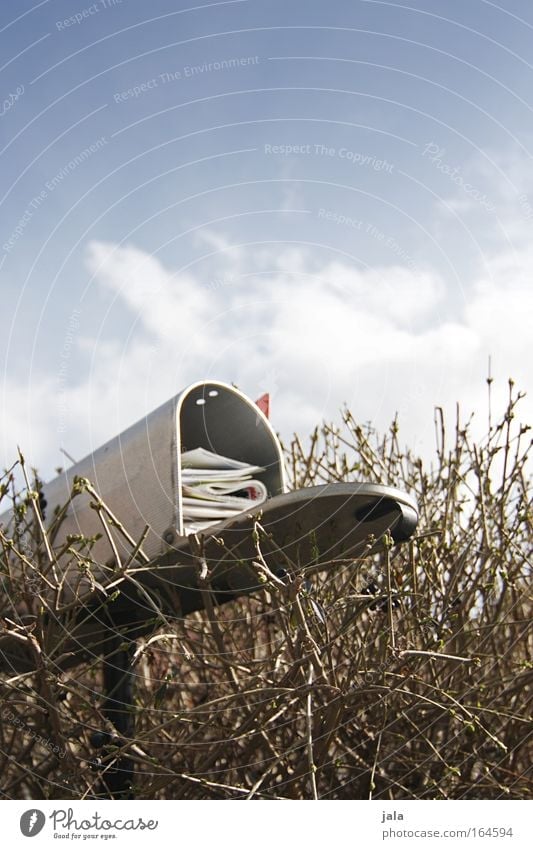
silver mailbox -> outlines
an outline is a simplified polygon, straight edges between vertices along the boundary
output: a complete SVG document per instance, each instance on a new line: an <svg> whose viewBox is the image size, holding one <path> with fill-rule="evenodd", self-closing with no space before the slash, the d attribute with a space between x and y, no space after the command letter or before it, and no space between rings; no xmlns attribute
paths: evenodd
<svg viewBox="0 0 533 849"><path fill-rule="evenodd" d="M148 524L150 529L142 549L151 560L177 543L184 533L181 499L181 452L199 447L227 457L264 467L265 471L256 476L267 488L269 498L286 491L281 446L268 420L257 405L236 388L221 382L196 382L44 486L47 526L53 519L55 510L67 502L76 476L89 479L102 500L136 541ZM95 500L87 492L75 497L60 528L57 544L74 532L92 536L102 532L102 523L91 504ZM103 536L93 547L93 559L108 564L113 554L108 541ZM110 527L120 556L128 556L130 552L124 538Z"/></svg>
<svg viewBox="0 0 533 849"><path fill-rule="evenodd" d="M343 563L357 568L358 560L377 548L388 530L396 543L408 540L417 526L418 508L413 497L392 487L368 483L333 483L287 492L281 447L272 426L259 408L238 389L221 382L205 381L195 383L44 486L45 524L53 530L55 551L59 551L69 535L100 536L90 553L90 571L65 544L59 561L62 590L58 616L50 614L48 639L59 644L58 666L66 668L95 653L104 653L116 627L126 628L131 639L155 628L154 611L180 617L204 606L204 591L198 581L199 560L183 530L181 452L199 448L265 469L254 476L267 488L267 500L255 508L248 507L236 516L213 524L203 534L203 551L215 604L258 590L260 583L254 562L257 558L254 529L262 523L261 555L273 572L284 565L308 574ZM96 496L84 491L70 502L63 522L54 528L57 509L68 503L76 477L88 479L97 495L130 535L131 543L111 524L105 523L114 545L106 538ZM15 638L0 636L0 668L31 669L34 660ZM142 556L135 555L134 579L117 569L115 549L123 567L148 525ZM0 515L0 523L9 533L12 515ZM100 590L95 582L121 589L116 598L114 592ZM76 601L74 615L60 612L72 601ZM55 592L50 598L54 609Z"/></svg>

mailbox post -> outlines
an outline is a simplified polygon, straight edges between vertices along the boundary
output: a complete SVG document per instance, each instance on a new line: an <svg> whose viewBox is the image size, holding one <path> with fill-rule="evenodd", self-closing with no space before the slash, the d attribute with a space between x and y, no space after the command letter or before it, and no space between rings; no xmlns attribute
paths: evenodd
<svg viewBox="0 0 533 849"><path fill-rule="evenodd" d="M136 639L157 627L157 611L168 617L181 617L204 607L204 591L199 580L197 540L188 537L183 519L181 454L196 447L265 469L256 475L269 493L264 503L202 531L202 559L209 572L211 589L216 605L261 588L253 561L257 556L255 537L258 521L264 532L261 549L266 564L274 573L289 560L307 574L329 567L338 559L355 558L369 552L369 539L378 544L388 530L397 543L409 539L419 519L415 500L393 487L362 483L336 483L287 492L281 446L269 422L261 410L238 389L218 381L196 382L178 395L48 483L42 491L47 504L43 520L53 535L56 549L67 548L69 535L100 536L90 553L95 565L90 576L84 576L63 556L59 563L63 603L76 605L76 616L68 618L68 639L56 664L65 669L99 653L104 659L105 715L123 737L133 737L131 658ZM129 797L133 770L131 760L124 758L103 774L102 792L112 798ZM20 642L0 637L0 669L31 670L33 660L21 651ZM120 589L119 597L110 605L94 585L114 585ZM49 626L64 638L66 627L60 612ZM77 479L92 482L79 495L70 498ZM9 530L11 515L0 516L0 524ZM106 742L106 734L94 734L95 746ZM67 504L59 523L56 513Z"/></svg>

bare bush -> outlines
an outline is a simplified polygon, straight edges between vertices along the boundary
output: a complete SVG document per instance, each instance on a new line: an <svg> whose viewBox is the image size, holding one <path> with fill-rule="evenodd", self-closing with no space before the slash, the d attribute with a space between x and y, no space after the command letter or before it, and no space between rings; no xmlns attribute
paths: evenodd
<svg viewBox="0 0 533 849"><path fill-rule="evenodd" d="M304 443L296 436L285 452L293 488L331 482L360 480L394 485L416 495L421 515L415 539L399 547L386 538L382 554L340 563L310 580L298 564L286 563L276 576L261 562L261 527L257 527L257 569L263 592L215 607L198 547L199 581L205 592L206 610L162 624L135 644L134 739L117 734L103 715L100 661L96 653L80 666L67 668L69 607L62 602L58 556L67 556L85 578L91 578L91 539L70 539L67 551L57 552L52 537L39 526L39 481L15 495L13 469L2 478L2 507L15 503L16 523L0 532L4 600L0 649L17 646L30 658L27 671L9 670L6 659L1 682L0 790L4 798L90 798L99 792L101 777L128 758L135 764L135 796L148 799L274 798L377 799L518 799L531 797L531 514L528 474L529 429L516 418L520 399L510 383L509 406L481 444L472 440L469 423L457 419L450 435L441 409L436 411L437 447L434 465L429 467L401 445L396 421L382 438L345 409L340 425L323 424ZM124 576L119 576L105 599L119 592Z"/></svg>

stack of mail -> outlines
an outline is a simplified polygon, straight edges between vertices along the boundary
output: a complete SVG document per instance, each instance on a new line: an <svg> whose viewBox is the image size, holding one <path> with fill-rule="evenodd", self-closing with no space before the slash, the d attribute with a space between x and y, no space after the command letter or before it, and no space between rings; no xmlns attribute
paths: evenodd
<svg viewBox="0 0 533 849"><path fill-rule="evenodd" d="M195 533L234 516L251 508L255 508L266 500L268 495L265 485L253 476L265 471L264 467L256 466L218 455L202 448L198 448L181 454L182 513L184 525L184 533Z"/></svg>

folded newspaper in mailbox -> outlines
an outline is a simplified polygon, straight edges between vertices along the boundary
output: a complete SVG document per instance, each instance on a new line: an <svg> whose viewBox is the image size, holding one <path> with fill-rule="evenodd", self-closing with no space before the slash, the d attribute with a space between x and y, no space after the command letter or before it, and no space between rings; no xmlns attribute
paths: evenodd
<svg viewBox="0 0 533 849"><path fill-rule="evenodd" d="M216 454L203 448L197 448L181 454L182 504L185 533L193 533L206 529L217 522L237 515L250 508L254 508L267 500L268 494L266 485L252 476L265 471L264 467L250 464Z"/></svg>

